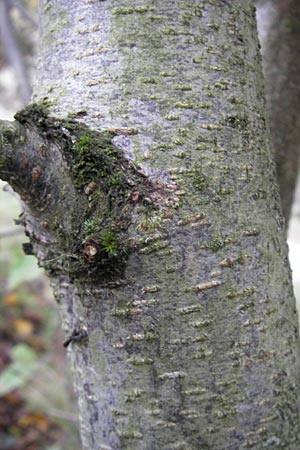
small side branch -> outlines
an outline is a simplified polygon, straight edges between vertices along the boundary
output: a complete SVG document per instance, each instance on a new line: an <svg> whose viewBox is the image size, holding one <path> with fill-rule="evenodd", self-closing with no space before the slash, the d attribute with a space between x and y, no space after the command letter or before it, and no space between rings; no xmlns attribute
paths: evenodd
<svg viewBox="0 0 300 450"><path fill-rule="evenodd" d="M6 238L14 236L23 234L23 230L20 228L9 228L1 230L0 231L0 239Z"/></svg>
<svg viewBox="0 0 300 450"><path fill-rule="evenodd" d="M137 244L129 239L128 229L133 211L143 211L144 202L152 203L155 209L161 200L165 204L166 192L160 192L160 187L152 184L122 153L112 142L114 135L111 131L97 132L71 119L60 119L49 116L47 104L31 104L15 115L16 122L0 122L0 177L9 183L27 206L24 223L33 245L24 250L38 254L39 242L47 242L49 251L39 263L49 270L62 270L74 276L88 271L90 275L109 281L120 278L124 270L128 256ZM53 255L65 255L55 262Z"/></svg>
<svg viewBox="0 0 300 450"><path fill-rule="evenodd" d="M32 16L25 6L24 6L19 2L15 0L9 0L9 6L12 7L16 8L21 14L24 19L29 23L30 23L32 27L36 29L38 28L38 24L37 22Z"/></svg>
<svg viewBox="0 0 300 450"><path fill-rule="evenodd" d="M10 183L16 176L14 171L14 167L18 160L18 153L15 148L18 147L21 142L24 142L25 138L21 128L18 123L14 122L4 121L0 121L0 175L1 179Z"/></svg>

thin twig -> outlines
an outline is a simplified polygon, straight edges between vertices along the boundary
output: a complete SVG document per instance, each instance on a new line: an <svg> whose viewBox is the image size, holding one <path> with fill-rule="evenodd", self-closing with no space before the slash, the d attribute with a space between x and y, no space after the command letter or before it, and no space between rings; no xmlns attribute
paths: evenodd
<svg viewBox="0 0 300 450"><path fill-rule="evenodd" d="M5 230L0 230L0 239L14 236L24 234L24 230L22 228L12 227L14 228L3 229Z"/></svg>

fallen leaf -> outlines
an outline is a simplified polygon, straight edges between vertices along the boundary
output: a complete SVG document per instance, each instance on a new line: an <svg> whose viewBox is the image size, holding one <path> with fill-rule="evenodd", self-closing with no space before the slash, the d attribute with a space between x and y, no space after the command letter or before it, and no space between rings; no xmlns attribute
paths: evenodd
<svg viewBox="0 0 300 450"><path fill-rule="evenodd" d="M35 427L41 431L46 432L49 427L51 423L47 418L41 414L37 413L29 413L19 419L18 424L18 425L23 427L25 428L30 426L34 426Z"/></svg>

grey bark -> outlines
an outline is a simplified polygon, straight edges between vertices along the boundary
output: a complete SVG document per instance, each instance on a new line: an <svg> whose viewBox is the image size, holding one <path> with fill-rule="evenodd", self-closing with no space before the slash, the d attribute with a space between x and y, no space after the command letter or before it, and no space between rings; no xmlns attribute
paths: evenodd
<svg viewBox="0 0 300 450"><path fill-rule="evenodd" d="M258 22L261 38L264 70L266 81L267 109L270 122L272 141L275 153L275 158L281 197L282 208L287 225L289 220L293 201L293 197L299 171L300 139L300 112L299 108L300 102L300 29L299 25L300 15L300 5L298 0L269 0L264 2L258 7Z"/></svg>
<svg viewBox="0 0 300 450"><path fill-rule="evenodd" d="M79 401L83 449L139 449L154 450L193 449L226 450L275 448L298 449L300 444L299 415L299 349L298 326L268 128L266 124L263 81L253 1L145 1L138 5L129 1L45 1L40 4L41 25L40 62L34 100L48 98L53 119L33 109L31 118L21 113L14 125L2 124L0 174L18 190L27 204L24 220L41 265L46 267L62 312L63 326L71 340L69 347ZM122 240L105 247L104 237L112 230L120 230ZM61 121L69 115L96 131L87 137L83 128L77 129L72 121ZM116 172L126 188L119 197L112 182ZM110 173L102 182L99 175L102 163ZM106 265L94 260L96 254L103 255ZM101 143L110 134L114 145ZM105 156L111 155L111 168ZM88 163L88 174L81 161ZM96 222L101 229L91 230ZM125 216L127 225L119 225Z"/></svg>

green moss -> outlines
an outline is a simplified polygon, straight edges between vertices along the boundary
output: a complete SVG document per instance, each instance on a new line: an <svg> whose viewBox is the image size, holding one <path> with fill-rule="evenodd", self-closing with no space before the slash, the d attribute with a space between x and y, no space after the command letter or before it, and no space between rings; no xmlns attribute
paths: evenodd
<svg viewBox="0 0 300 450"><path fill-rule="evenodd" d="M83 224L83 228L86 233L90 235L95 233L97 229L97 227L94 219L87 219Z"/></svg>
<svg viewBox="0 0 300 450"><path fill-rule="evenodd" d="M100 179L105 191L112 187L121 188L122 181L120 172L117 166L118 154L116 147L112 146L111 142L112 136L108 133L97 133L97 135L89 130L83 129L79 129L77 139L74 145L70 148L66 149L66 156L72 159L72 171L74 178L74 184L79 189L83 189L89 182Z"/></svg>
<svg viewBox="0 0 300 450"><path fill-rule="evenodd" d="M87 135L82 135L79 137L79 141L76 144L74 148L78 151L89 151L91 147L92 143L92 139L91 136Z"/></svg>
<svg viewBox="0 0 300 450"><path fill-rule="evenodd" d="M117 240L114 233L111 231L106 231L102 236L102 245L106 253L113 256L117 256L118 254L118 249Z"/></svg>
<svg viewBox="0 0 300 450"><path fill-rule="evenodd" d="M30 104L23 109L15 114L15 119L22 124L34 124L39 123L42 128L42 125L48 117L50 104L51 103L46 100L39 103Z"/></svg>
<svg viewBox="0 0 300 450"><path fill-rule="evenodd" d="M9 148L13 151L18 146L24 145L26 138L22 132L16 127L12 123L3 121L0 127L0 147ZM0 162L0 166L7 164L7 157L4 151L1 156Z"/></svg>

